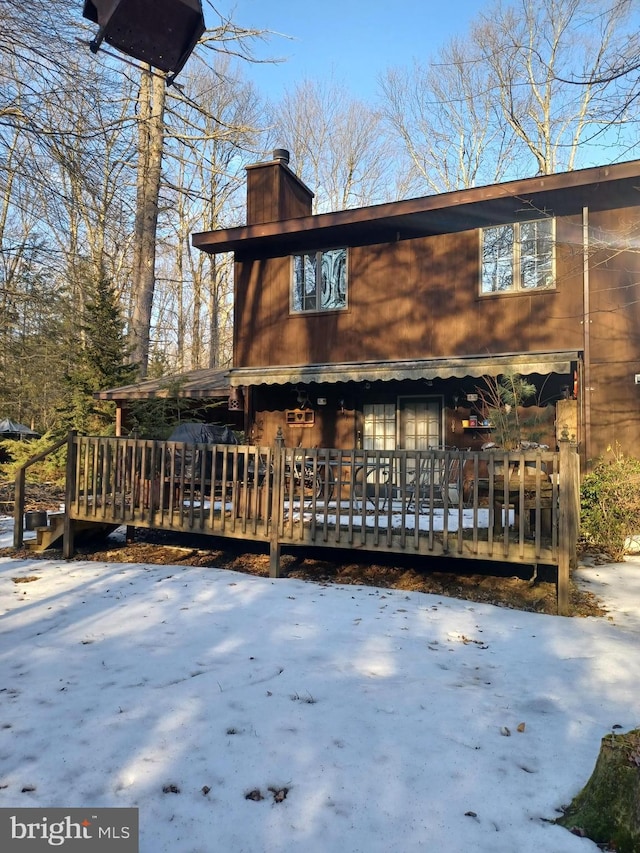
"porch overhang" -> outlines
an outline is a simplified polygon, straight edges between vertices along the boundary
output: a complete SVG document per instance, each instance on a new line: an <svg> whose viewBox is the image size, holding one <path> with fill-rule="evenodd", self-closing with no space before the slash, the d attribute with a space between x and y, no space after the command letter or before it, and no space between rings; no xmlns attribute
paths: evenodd
<svg viewBox="0 0 640 853"><path fill-rule="evenodd" d="M574 351L541 352L522 354L478 355L463 357L394 361L373 361L261 367L240 367L230 370L229 379L232 387L266 385L311 384L413 380L428 380L471 377L494 376L512 372L525 376L533 374L546 375L550 373L571 374L572 363L580 359L580 352Z"/></svg>
<svg viewBox="0 0 640 853"><path fill-rule="evenodd" d="M133 401L145 399L164 398L174 399L181 398L206 398L223 399L228 397L230 389L228 378L228 368L212 368L195 370L176 375L144 380L131 385L98 391L94 395L95 399L121 401Z"/></svg>

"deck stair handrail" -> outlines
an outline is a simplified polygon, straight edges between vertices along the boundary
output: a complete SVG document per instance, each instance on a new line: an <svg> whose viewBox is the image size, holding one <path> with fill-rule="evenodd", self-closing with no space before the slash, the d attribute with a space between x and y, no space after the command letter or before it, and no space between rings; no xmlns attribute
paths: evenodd
<svg viewBox="0 0 640 853"><path fill-rule="evenodd" d="M71 438L67 435L42 451L26 460L17 470L15 481L15 490L13 547L17 549L22 547L24 543L23 521L25 505L25 496L26 470L36 463L41 461L65 445L69 445Z"/></svg>

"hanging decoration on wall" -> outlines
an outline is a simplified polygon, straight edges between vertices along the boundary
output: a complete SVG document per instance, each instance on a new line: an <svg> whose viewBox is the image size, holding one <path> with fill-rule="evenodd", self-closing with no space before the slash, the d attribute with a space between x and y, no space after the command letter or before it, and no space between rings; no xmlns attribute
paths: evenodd
<svg viewBox="0 0 640 853"><path fill-rule="evenodd" d="M289 409L285 410L286 423L288 427L312 427L315 423L315 413L313 409L301 409Z"/></svg>

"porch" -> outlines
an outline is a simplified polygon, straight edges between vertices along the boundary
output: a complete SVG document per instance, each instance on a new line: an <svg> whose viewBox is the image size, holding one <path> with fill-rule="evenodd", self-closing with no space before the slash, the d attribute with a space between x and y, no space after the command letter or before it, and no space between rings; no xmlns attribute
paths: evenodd
<svg viewBox="0 0 640 853"><path fill-rule="evenodd" d="M153 440L76 436L68 437L66 507L62 528L64 557L69 558L74 554L74 533L87 525L142 527L263 542L269 551L271 577L281 576L281 548L317 547L550 566L557 571L558 612L568 612L569 567L574 566L579 516L579 465L575 446L564 440L558 452L536 450L514 452L439 450L417 451L376 451L284 447L280 440L272 447L225 445L195 445ZM16 547L20 546L22 523L16 525ZM23 511L16 499L16 521Z"/></svg>

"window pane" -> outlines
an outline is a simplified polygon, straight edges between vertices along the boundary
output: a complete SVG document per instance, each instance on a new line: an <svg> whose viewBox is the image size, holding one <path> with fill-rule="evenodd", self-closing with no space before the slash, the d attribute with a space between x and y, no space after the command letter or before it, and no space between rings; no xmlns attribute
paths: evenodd
<svg viewBox="0 0 640 853"><path fill-rule="evenodd" d="M511 290L513 286L514 228L511 224L483 230L482 265L482 292L487 293Z"/></svg>
<svg viewBox="0 0 640 853"><path fill-rule="evenodd" d="M553 223L551 219L544 219L539 221L522 223L520 227L520 282L522 288L543 288L553 286Z"/></svg>
<svg viewBox="0 0 640 853"><path fill-rule="evenodd" d="M295 311L304 311L315 310L317 301L316 270L316 253L293 256L292 308Z"/></svg>
<svg viewBox="0 0 640 853"><path fill-rule="evenodd" d="M326 310L344 308L346 304L346 248L327 251L322 253L322 300L321 307Z"/></svg>
<svg viewBox="0 0 640 853"><path fill-rule="evenodd" d="M304 302L304 256L296 255L293 259L293 282L292 307L294 311L302 311Z"/></svg>
<svg viewBox="0 0 640 853"><path fill-rule="evenodd" d="M363 409L364 422L363 439L363 450L394 450L396 445L395 404L364 404Z"/></svg>
<svg viewBox="0 0 640 853"><path fill-rule="evenodd" d="M304 293L303 310L314 310L317 306L317 284L316 261L316 254L304 254Z"/></svg>
<svg viewBox="0 0 640 853"><path fill-rule="evenodd" d="M441 446L441 411L440 404L437 400L417 399L405 399L401 401L400 416L400 433L401 447L411 450L424 450Z"/></svg>
<svg viewBox="0 0 640 853"><path fill-rule="evenodd" d="M345 308L347 303L347 248L331 250L301 254L293 256L293 269L291 303L291 310L298 312L324 310L333 310Z"/></svg>

